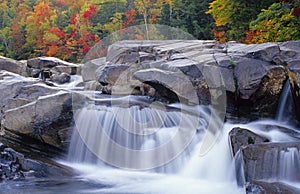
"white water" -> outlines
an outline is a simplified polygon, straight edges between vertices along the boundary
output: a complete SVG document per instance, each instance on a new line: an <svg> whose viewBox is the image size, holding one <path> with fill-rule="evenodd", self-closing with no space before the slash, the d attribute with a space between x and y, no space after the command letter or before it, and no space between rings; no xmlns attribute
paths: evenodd
<svg viewBox="0 0 300 194"><path fill-rule="evenodd" d="M217 118L213 118L209 108L201 106L193 108L189 107L181 107L183 111L173 110L165 111L158 103L148 107L132 106L128 108L110 107L99 105L90 104L79 111L76 115L76 133L72 136L69 155L69 165L80 171L82 178L108 186L95 191L88 192L121 193L223 193L244 193L244 188L239 188L236 182L234 164L229 148L228 135L231 125L222 126L222 122ZM133 154L127 150L122 153L115 144L136 151L142 154ZM115 143L106 142L107 137ZM202 143L209 141L212 145ZM180 105L174 105L170 107L180 107ZM204 147L207 153L203 152ZM184 112L194 113L189 114ZM121 167L116 168L111 166Z"/></svg>
<svg viewBox="0 0 300 194"><path fill-rule="evenodd" d="M111 107L101 105L89 104L77 112L75 117L76 129L71 141L68 164L80 172L80 177L96 184L105 185L103 188L83 191L87 193L153 193L157 194L178 193L210 193L214 194L225 193L245 193L245 189L236 184L235 165L230 150L228 139L228 133L234 126L248 129L275 142L284 142L299 141L300 135L297 129L290 126L283 122L285 106L279 108L278 120L265 120L257 121L246 124L234 124L226 123L222 125L220 120L212 115L208 107L200 106L195 108L172 105L168 108L180 108L184 111L172 110L167 110L156 104L146 107L137 105L129 107L125 106ZM300 172L300 157L299 150L292 148L279 153L278 158L273 158L280 161L280 172L271 180L265 181L282 181L294 186ZM204 145L208 140L212 145ZM133 154L132 150L143 154ZM127 150L119 149L126 146ZM165 146L167 149L157 149ZM205 147L207 152L201 152ZM281 98L286 101L287 97ZM112 140L112 143L106 139Z"/></svg>
<svg viewBox="0 0 300 194"><path fill-rule="evenodd" d="M275 119L281 122L289 123L291 121L293 114L294 116L293 110L294 112L293 108L294 106L292 96L290 84L289 80L287 80L284 86L281 94L277 111L276 117Z"/></svg>
<svg viewBox="0 0 300 194"><path fill-rule="evenodd" d="M280 167L279 176L280 179L288 181L300 181L300 176L299 178L300 172L300 151L296 148L287 148L289 149L280 151L279 156Z"/></svg>

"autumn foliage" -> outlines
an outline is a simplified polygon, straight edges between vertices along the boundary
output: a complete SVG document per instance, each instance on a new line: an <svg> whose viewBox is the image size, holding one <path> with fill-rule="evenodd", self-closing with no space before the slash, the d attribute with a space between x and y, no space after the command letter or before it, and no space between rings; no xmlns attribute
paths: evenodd
<svg viewBox="0 0 300 194"><path fill-rule="evenodd" d="M148 24L162 24L182 29L199 39L215 39L221 42L236 41L250 43L260 43L270 41L300 40L300 0L250 0L246 1L234 0L204 0L200 1L188 0L67 0L16 0L0 1L0 54L20 60L38 56L54 56L68 61L79 62L85 57L93 46L106 36L116 31L125 34L128 27L143 24L148 28ZM151 31L156 29L146 29L147 37L139 29L128 38L135 39L143 39L151 37ZM106 53L107 49L103 49L102 54Z"/></svg>
<svg viewBox="0 0 300 194"><path fill-rule="evenodd" d="M122 0L110 1L90 0L86 1L82 0L57 0L53 1L27 0L13 0L9 1L0 1L1 10L0 11L0 54L18 59L25 59L30 57L43 56L55 56L69 61L80 62L94 45L107 35L117 30L121 30L124 28L144 22L141 18L145 16L138 13L138 8L134 7L132 3ZM158 6L152 7L147 7L148 14L146 19L148 23L155 23L159 18L155 13L160 13ZM143 2L142 0L138 0L135 2Z"/></svg>
<svg viewBox="0 0 300 194"><path fill-rule="evenodd" d="M246 1L232 0L215 0L210 3L209 9L206 13L212 15L215 21L214 35L215 39L223 42L227 40L231 40L249 43L255 43L274 42L290 40L296 40L300 39L300 17L299 19L300 4L300 0L267 0L263 1L253 0ZM223 29L220 32L219 28Z"/></svg>

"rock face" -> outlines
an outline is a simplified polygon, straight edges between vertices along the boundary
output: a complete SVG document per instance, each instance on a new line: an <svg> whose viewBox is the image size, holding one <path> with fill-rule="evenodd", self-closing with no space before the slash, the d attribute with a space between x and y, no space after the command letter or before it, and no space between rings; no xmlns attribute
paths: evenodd
<svg viewBox="0 0 300 194"><path fill-rule="evenodd" d="M26 70L26 65L18 61L0 56L0 70L4 70L15 73L17 74L26 76L27 75Z"/></svg>
<svg viewBox="0 0 300 194"><path fill-rule="evenodd" d="M66 92L58 92L58 93L40 97L37 100L19 107L5 111L2 123L2 127L9 130L35 137L46 143L56 146L60 145L62 143L58 133L59 130L68 127L70 123L72 118L71 101L71 95Z"/></svg>
<svg viewBox="0 0 300 194"><path fill-rule="evenodd" d="M262 137L246 129L241 128L237 127L238 128L234 128L230 131L229 136L233 153L233 155L237 155L236 154L240 148L251 144L256 144L263 143L271 141L270 140L264 137Z"/></svg>
<svg viewBox="0 0 300 194"><path fill-rule="evenodd" d="M232 129L229 134L232 152L235 158L235 164L237 183L241 186L246 186L246 193L252 194L261 193L298 193L299 189L284 184L283 181L299 182L300 178L299 174L300 172L300 151L299 132L280 126L267 124L263 124L255 130L260 130L268 135L266 132L276 131L281 134L279 139L285 142L270 142L279 140L275 137L270 135L270 139L254 133L247 129L237 127Z"/></svg>
<svg viewBox="0 0 300 194"><path fill-rule="evenodd" d="M92 65L87 65L82 72L92 72L85 77L93 77L96 71L95 77L103 87L98 87L105 93L110 94L114 86L114 93L127 94L139 94L149 95L141 90L142 83L147 84L147 88L151 88L152 96L158 99L162 99L172 102L180 100L193 104L211 104L213 99L217 99L218 96L227 94L229 98L227 106L236 111L243 110L248 110L254 113L258 116L274 116L282 89L287 77L286 67L295 69L300 69L296 67L297 61L300 61L298 49L300 41L293 41L282 43L269 43L254 45L250 45L235 43L221 44L215 41L187 40L184 41L176 40L170 41L121 41L114 44L109 47L106 59L102 58L91 61ZM130 87L126 88L125 85L128 85L130 79ZM121 80L116 84L113 80ZM121 75L127 79L119 78Z"/></svg>
<svg viewBox="0 0 300 194"><path fill-rule="evenodd" d="M62 73L58 75L52 75L50 78L50 80L57 83L62 84L69 82L71 78L69 74L62 72L64 73Z"/></svg>
<svg viewBox="0 0 300 194"><path fill-rule="evenodd" d="M150 85L157 91L159 91L160 92L156 94L164 98L169 100L171 102L181 101L184 100L189 99L189 101L195 104L199 103L198 102L197 94L193 90L193 86L187 78L183 73L179 71L175 72L169 71L163 71L159 69L155 68L149 68L151 69L142 70L135 72L134 77L141 81ZM177 83L182 83L180 84Z"/></svg>
<svg viewBox="0 0 300 194"><path fill-rule="evenodd" d="M245 172L245 180L248 182L253 180L270 179L282 179L300 182L300 151L300 142L290 143L270 143L258 145L253 144L241 148L244 172ZM295 160L292 164L289 162Z"/></svg>
<svg viewBox="0 0 300 194"><path fill-rule="evenodd" d="M62 84L70 81L70 75L74 75L80 72L80 66L76 64L66 62L54 57L37 57L39 58L34 58L27 60L27 71L29 76L42 79L42 80L46 80L49 79L54 81L55 82Z"/></svg>
<svg viewBox="0 0 300 194"><path fill-rule="evenodd" d="M95 59L87 62L87 63L81 65L81 74L84 82L92 81L96 80L96 70L101 67L103 67L106 63L106 58L98 58L100 59Z"/></svg>
<svg viewBox="0 0 300 194"><path fill-rule="evenodd" d="M22 76L5 71L0 71L0 88L2 92L0 93L1 101L0 103L1 107L0 119L1 117L1 130L5 132L7 130L12 131L30 136L57 147L61 147L67 139L61 138L60 131L69 127L72 119L72 95L69 91L49 86L35 79L22 77Z"/></svg>
<svg viewBox="0 0 300 194"><path fill-rule="evenodd" d="M277 194L275 193L282 194L292 194L299 193L299 189L293 187L289 185L287 185L283 183L269 183L261 181L254 181L249 184L247 184L246 189L246 193L249 194Z"/></svg>
<svg viewBox="0 0 300 194"><path fill-rule="evenodd" d="M37 142L31 141L31 147L25 144L28 140L18 139L15 135L14 139L14 143L10 143L13 139L5 139L2 137L0 137L0 141L4 143L0 143L0 181L5 180L14 180L27 178L32 177L42 178L51 177L65 177L70 176L74 173L69 169L51 160L51 155L53 158L54 152L56 157L59 155L57 150L55 148L40 144ZM44 151L47 150L47 153Z"/></svg>

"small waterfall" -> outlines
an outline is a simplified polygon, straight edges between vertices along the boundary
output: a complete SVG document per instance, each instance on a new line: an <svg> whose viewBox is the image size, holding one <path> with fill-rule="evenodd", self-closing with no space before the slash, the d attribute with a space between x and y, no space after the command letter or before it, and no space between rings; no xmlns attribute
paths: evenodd
<svg viewBox="0 0 300 194"><path fill-rule="evenodd" d="M153 102L148 105L116 106L97 105L90 103L78 111L75 116L76 129L72 137L69 152L69 161L73 162L73 166L85 174L86 179L99 180L102 184L115 185L108 188L103 188L100 192L115 193L154 193L191 193L199 191L203 193L221 193L225 190L231 193L243 193L243 187L239 188L236 183L234 162L231 156L228 140L228 133L232 126L223 127L223 123L209 106L195 106L191 107L177 104L166 106ZM211 142L215 142L214 146L203 145L206 137ZM208 149L206 154L202 155L203 147Z"/></svg>
<svg viewBox="0 0 300 194"><path fill-rule="evenodd" d="M204 137L204 133L209 127L219 129L221 122L210 122L211 113L208 107L195 107L191 110L185 109L186 113L182 111L174 110L166 111L155 105L151 105L148 107L143 107L136 105L128 107L107 106L90 104L77 112L75 117L76 129L72 137L69 153L69 160L74 162L97 163L103 165L104 163L121 168L138 170L155 169L155 171L170 173L176 173L183 165L191 153L197 143ZM194 114L187 113L189 111Z"/></svg>
<svg viewBox="0 0 300 194"><path fill-rule="evenodd" d="M43 70L42 69L39 73L38 78L40 80L45 81L45 75Z"/></svg>
<svg viewBox="0 0 300 194"><path fill-rule="evenodd" d="M279 156L279 160L280 164L279 165L280 167L278 179L295 182L297 181L298 183L300 180L300 150L295 147L290 147L292 148L287 148L287 150L284 150L280 151Z"/></svg>
<svg viewBox="0 0 300 194"><path fill-rule="evenodd" d="M294 114L294 105L291 90L289 78L285 83L285 84L282 91L279 102L276 116L276 120L283 122L288 122L292 120L294 118L292 117Z"/></svg>

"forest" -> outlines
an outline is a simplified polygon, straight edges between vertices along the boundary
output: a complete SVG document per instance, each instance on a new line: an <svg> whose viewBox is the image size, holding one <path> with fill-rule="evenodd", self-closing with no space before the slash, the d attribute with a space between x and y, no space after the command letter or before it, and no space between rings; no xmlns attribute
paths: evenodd
<svg viewBox="0 0 300 194"><path fill-rule="evenodd" d="M191 34L198 39L214 39L221 42L234 41L248 43L276 42L300 39L300 0L216 0L109 0L0 0L0 55L20 60L41 56L50 56L57 57L70 62L80 62L88 51L98 42L111 33L131 26L143 24L160 24L179 28Z"/></svg>

